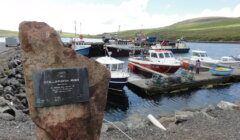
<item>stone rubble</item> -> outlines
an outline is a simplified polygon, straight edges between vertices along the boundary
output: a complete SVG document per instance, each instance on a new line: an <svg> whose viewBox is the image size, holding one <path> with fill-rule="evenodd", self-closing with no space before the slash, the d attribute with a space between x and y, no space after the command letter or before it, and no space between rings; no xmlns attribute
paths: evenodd
<svg viewBox="0 0 240 140"><path fill-rule="evenodd" d="M7 66L2 69L0 69L0 119L9 120L11 120L15 119L16 115L16 111L20 111L26 114L30 113L29 112L28 108L28 104L25 92L25 84L23 72L23 67L21 61L21 57L19 53L16 53L14 56L10 57L7 61Z"/></svg>

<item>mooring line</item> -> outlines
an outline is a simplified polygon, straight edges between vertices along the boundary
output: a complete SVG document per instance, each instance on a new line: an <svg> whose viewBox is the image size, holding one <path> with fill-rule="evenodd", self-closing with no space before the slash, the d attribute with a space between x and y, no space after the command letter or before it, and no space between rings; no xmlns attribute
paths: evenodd
<svg viewBox="0 0 240 140"><path fill-rule="evenodd" d="M116 128L122 133L130 140L133 140L133 138L132 138L124 132L117 126L113 123L105 119L103 119L103 120L112 125Z"/></svg>

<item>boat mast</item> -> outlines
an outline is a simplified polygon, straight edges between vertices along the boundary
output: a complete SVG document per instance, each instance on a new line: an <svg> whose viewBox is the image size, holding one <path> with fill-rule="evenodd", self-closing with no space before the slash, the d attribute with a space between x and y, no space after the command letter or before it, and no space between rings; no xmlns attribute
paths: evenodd
<svg viewBox="0 0 240 140"><path fill-rule="evenodd" d="M80 21L80 26L79 33L81 36L81 32L82 28L81 30L82 23Z"/></svg>

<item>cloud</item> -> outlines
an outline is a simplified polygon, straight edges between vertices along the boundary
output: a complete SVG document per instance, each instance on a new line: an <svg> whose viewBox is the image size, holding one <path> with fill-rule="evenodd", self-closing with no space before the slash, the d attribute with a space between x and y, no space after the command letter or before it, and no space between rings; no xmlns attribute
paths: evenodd
<svg viewBox="0 0 240 140"><path fill-rule="evenodd" d="M203 11L200 16L218 16L233 17L239 17L240 15L240 4L239 4L234 8L232 9L227 7L217 10L213 10L207 9L203 10Z"/></svg>
<svg viewBox="0 0 240 140"><path fill-rule="evenodd" d="M231 16L238 17L240 13L240 4L233 8L224 8L217 10L204 9L201 13L197 14L180 15L176 13L176 14L167 15L159 13L160 14L148 14L147 8L149 0L130 0L124 1L118 5L112 4L99 4L78 2L72 3L68 1L55 1L55 2L47 0L36 1L30 0L9 0L1 2L0 15L1 20L0 25L0 29L18 30L18 26L21 21L29 20L34 21L42 21L47 23L51 26L58 30L61 29L65 32L74 32L74 20L78 21L77 22L77 32L80 32L80 21L82 26L81 29L81 33L88 34L96 34L106 32L110 32L117 31L120 24L122 30L136 29L143 28L153 28L166 26L185 19L198 17L209 16ZM171 5L166 6L171 8Z"/></svg>

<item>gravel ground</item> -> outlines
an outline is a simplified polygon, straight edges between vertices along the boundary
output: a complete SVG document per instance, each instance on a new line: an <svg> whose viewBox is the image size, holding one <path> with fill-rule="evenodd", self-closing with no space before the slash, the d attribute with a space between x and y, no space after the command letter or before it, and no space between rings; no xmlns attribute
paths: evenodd
<svg viewBox="0 0 240 140"><path fill-rule="evenodd" d="M25 122L19 121L5 121L0 119L0 140L33 140L37 139L36 138L35 131L35 126L34 124L28 116L26 116L26 120L27 119Z"/></svg>
<svg viewBox="0 0 240 140"><path fill-rule="evenodd" d="M158 140L162 139L167 140L228 140L238 140L240 137L240 110L224 110L217 108L207 113L214 118L210 119L201 113L199 113L192 118L179 124L175 124L174 122L168 123L164 123L168 131L164 131L150 124L145 127L137 129L125 131L129 136L135 140L141 139L154 140ZM111 129L105 133L102 133L101 140L125 140L128 138L115 129Z"/></svg>

